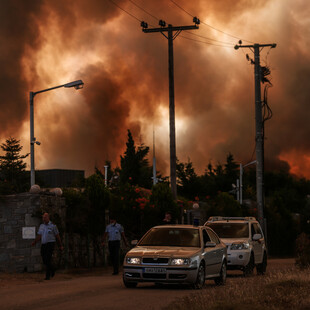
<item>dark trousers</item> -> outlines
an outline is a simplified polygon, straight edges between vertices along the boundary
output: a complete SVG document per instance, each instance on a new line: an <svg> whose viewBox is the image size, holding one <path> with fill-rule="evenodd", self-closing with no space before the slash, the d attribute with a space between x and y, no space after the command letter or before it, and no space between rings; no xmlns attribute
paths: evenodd
<svg viewBox="0 0 310 310"><path fill-rule="evenodd" d="M50 243L42 244L41 247L41 254L43 262L43 263L46 267L46 278L48 279L52 276L53 276L55 271L53 266L52 263L52 257L55 243L53 242L48 242Z"/></svg>
<svg viewBox="0 0 310 310"><path fill-rule="evenodd" d="M118 273L119 269L119 259L120 241L109 241L108 245L109 247L110 256L113 267L113 271L114 273Z"/></svg>

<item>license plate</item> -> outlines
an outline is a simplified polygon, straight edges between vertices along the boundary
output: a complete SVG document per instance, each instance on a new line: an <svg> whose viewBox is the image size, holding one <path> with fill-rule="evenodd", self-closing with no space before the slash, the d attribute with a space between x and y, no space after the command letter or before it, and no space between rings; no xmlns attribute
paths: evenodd
<svg viewBox="0 0 310 310"><path fill-rule="evenodd" d="M159 273L163 274L161 273L166 273L166 268L144 268L143 272L146 273Z"/></svg>

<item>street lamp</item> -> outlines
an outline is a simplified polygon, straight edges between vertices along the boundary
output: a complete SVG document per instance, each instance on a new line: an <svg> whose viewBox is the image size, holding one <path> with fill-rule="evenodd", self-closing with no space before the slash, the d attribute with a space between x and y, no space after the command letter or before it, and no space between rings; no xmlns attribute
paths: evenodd
<svg viewBox="0 0 310 310"><path fill-rule="evenodd" d="M61 85L46 89L35 92L30 92L30 147L31 167L31 174L30 181L32 187L35 183L35 174L34 153L34 144L40 145L40 142L36 141L36 139L34 136L34 120L33 103L35 95L36 95L40 93L45 92L59 88L63 87L68 88L74 87L76 90L83 88L84 84L82 80L78 80L72 82Z"/></svg>

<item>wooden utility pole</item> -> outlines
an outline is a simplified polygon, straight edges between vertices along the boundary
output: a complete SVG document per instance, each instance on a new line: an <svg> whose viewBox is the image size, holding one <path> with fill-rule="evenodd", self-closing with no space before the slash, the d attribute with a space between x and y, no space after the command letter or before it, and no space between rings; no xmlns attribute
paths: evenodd
<svg viewBox="0 0 310 310"><path fill-rule="evenodd" d="M248 48L254 51L254 64L255 86L255 111L256 133L256 184L257 200L258 220L265 233L264 212L264 137L262 109L261 92L261 83L262 79L260 63L260 49L266 47L276 48L276 44L263 44L245 45L241 45L242 43L240 40L240 44L235 46L236 50L240 48Z"/></svg>
<svg viewBox="0 0 310 310"><path fill-rule="evenodd" d="M184 26L177 26L175 27L169 24L167 27L165 22L161 20L159 22L160 28L148 28L148 24L144 22L140 23L143 28L142 31L146 33L155 33L159 32L165 36L168 40L168 54L169 76L169 114L170 136L170 176L171 188L174 199L178 198L177 197L176 174L176 149L175 126L175 112L174 79L174 71L173 48L173 40L180 34L182 30L191 30L200 28L197 26L200 22L199 19L195 17L193 21L196 25Z"/></svg>

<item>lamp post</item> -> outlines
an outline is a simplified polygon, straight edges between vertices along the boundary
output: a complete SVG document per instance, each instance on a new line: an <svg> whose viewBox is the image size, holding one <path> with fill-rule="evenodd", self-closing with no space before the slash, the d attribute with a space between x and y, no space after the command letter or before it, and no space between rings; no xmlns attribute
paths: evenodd
<svg viewBox="0 0 310 310"><path fill-rule="evenodd" d="M33 104L35 95L39 94L40 93L45 92L59 88L63 87L68 88L74 87L76 90L83 88L84 84L82 80L78 80L69 83L42 90L35 92L30 92L30 148L31 166L31 170L30 183L32 187L35 183L35 173L34 152L34 144L40 145L40 142L36 141L36 139L34 136L34 119Z"/></svg>

